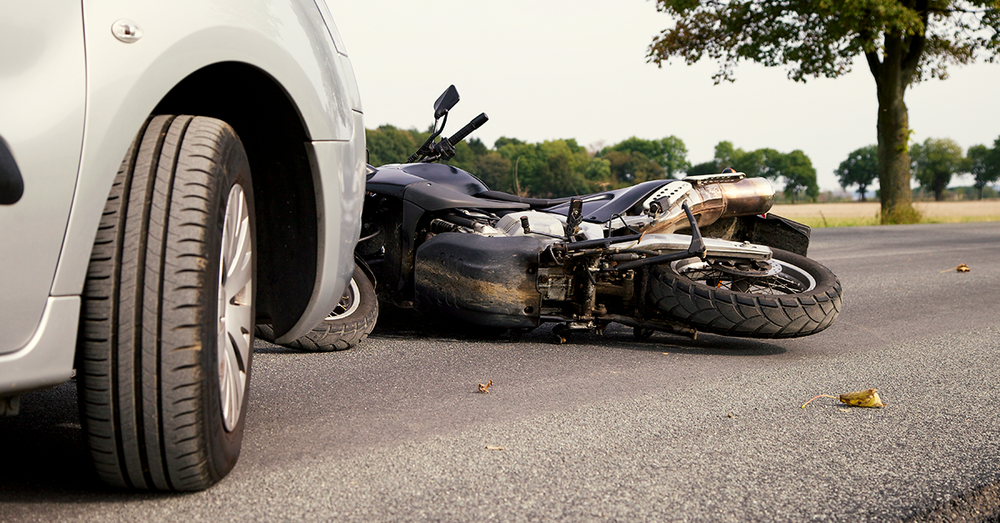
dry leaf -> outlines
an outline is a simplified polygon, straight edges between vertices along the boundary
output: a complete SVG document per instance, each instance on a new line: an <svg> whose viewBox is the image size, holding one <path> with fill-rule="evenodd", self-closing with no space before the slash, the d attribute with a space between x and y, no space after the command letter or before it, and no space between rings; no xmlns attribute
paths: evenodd
<svg viewBox="0 0 1000 523"><path fill-rule="evenodd" d="M878 395L875 387L861 391L843 394L838 397L830 395L821 394L816 396L805 403L800 407L803 409L814 400L823 397L838 399L842 402L853 406L877 408L885 406Z"/></svg>
<svg viewBox="0 0 1000 523"><path fill-rule="evenodd" d="M965 272L970 272L971 269L967 265L963 263L964 264L959 264L956 268L952 269L947 269L939 272L943 274L947 272L955 271L964 273Z"/></svg>
<svg viewBox="0 0 1000 523"><path fill-rule="evenodd" d="M854 392L840 395L839 398L841 402L854 406L877 408L886 406L881 400L875 388L871 388L862 391Z"/></svg>
<svg viewBox="0 0 1000 523"><path fill-rule="evenodd" d="M478 392L483 393L489 394L489 390L488 390L492 384L492 380L489 380L487 384L484 384L480 383Z"/></svg>

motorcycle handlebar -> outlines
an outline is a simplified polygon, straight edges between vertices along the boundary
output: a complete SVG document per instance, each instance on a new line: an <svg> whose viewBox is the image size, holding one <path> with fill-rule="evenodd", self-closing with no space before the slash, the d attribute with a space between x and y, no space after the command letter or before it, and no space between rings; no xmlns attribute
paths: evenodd
<svg viewBox="0 0 1000 523"><path fill-rule="evenodd" d="M481 113L456 133L447 139L453 146L465 138L471 133L480 127L488 121L488 117L485 113Z"/></svg>

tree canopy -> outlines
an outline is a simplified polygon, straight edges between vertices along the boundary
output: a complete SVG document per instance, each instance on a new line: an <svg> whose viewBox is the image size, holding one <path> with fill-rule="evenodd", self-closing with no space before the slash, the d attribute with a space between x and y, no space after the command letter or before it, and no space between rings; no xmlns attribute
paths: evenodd
<svg viewBox="0 0 1000 523"><path fill-rule="evenodd" d="M969 148L967 155L967 165L969 173L973 175L974 179L974 185L978 191L980 200L983 196L983 191L988 184L997 182L1000 178L1000 136L995 141L992 148L982 145L975 145Z"/></svg>
<svg viewBox="0 0 1000 523"><path fill-rule="evenodd" d="M730 141L721 141L715 147L715 164L717 173L726 167L730 167L751 177L762 177L777 181L784 180L784 195L793 202L802 197L813 200L819 196L816 172L809 158L800 150L795 150L789 153L782 153L772 148L763 148L752 151L735 148Z"/></svg>
<svg viewBox="0 0 1000 523"><path fill-rule="evenodd" d="M636 164L641 163L643 159L656 164L656 168L649 166L646 171L655 171L656 175L645 179L664 178L676 178L685 174L690 167L687 157L688 151L683 141L675 136L669 136L661 139L647 140L639 138L633 136L613 146L606 147L598 154L608 158L614 166L615 161L610 158L611 153L621 153L625 155L618 158L631 158Z"/></svg>
<svg viewBox="0 0 1000 523"><path fill-rule="evenodd" d="M721 64L714 79L732 81L738 61L747 59L768 66L786 66L790 79L803 82L810 77L837 77L850 72L856 57L863 57L876 82L878 103L878 163L883 222L912 221L916 215L911 206L908 110L903 100L907 87L928 78L946 78L948 65L969 63L980 57L992 62L1000 51L1000 1L992 0L738 0L701 2L693 0L657 0L657 9L671 16L675 23L652 40L647 58L658 65L678 56L690 65L707 56Z"/></svg>
<svg viewBox="0 0 1000 523"><path fill-rule="evenodd" d="M686 148L681 138L671 137L649 140L633 137L595 152L586 150L573 139L552 140L539 143L529 143L515 138L500 137L491 149L475 136L456 145L456 156L447 162L474 174L491 188L535 197L561 197L624 187L650 180L693 175L719 173L729 166L751 177L764 177L783 185L784 198L790 201L815 200L819 197L816 172L809 157L800 149L785 153L772 148L762 148L748 151L734 146L732 142L722 140L714 147L714 159L694 165L688 161ZM968 173L974 176L976 193L982 199L985 187L1000 180L1000 136L991 146L973 145L963 157L961 148L950 139L929 139L912 147L913 171L922 187L940 200L953 174ZM427 131L403 130L390 125L366 130L370 161L374 165L403 162L430 135ZM851 152L835 172L843 189L856 185L861 201L878 175L877 145L870 145ZM675 169L682 165L685 170L669 172L657 161L666 159L668 150Z"/></svg>
<svg viewBox="0 0 1000 523"><path fill-rule="evenodd" d="M752 177L758 176L784 182L785 197L792 201L799 199L815 200L819 194L815 170L808 156L799 149L786 154L770 148L747 151L734 147L731 142L723 141L715 147L715 159L692 167L687 158L687 150L682 140L675 136L650 140L632 137L592 154L573 139L550 140L539 143L529 143L515 138L503 137L497 139L492 150L475 137L457 144L455 155L448 163L474 174L491 188L534 197L562 197L624 187L650 180L720 172L726 167L731 167ZM402 130L390 125L366 130L370 161L374 165L403 162L429 136L429 132Z"/></svg>
<svg viewBox="0 0 1000 523"><path fill-rule="evenodd" d="M915 144L912 148L912 157L914 177L919 183L922 188L933 193L936 201L942 201L944 192L950 182L953 175L962 171L965 166L963 151L961 147L951 139L939 139L929 138L921 144Z"/></svg>
<svg viewBox="0 0 1000 523"><path fill-rule="evenodd" d="M866 201L866 192L878 177L878 168L877 145L873 144L853 151L849 154L847 159L843 161L835 171L841 185L845 190L852 186L858 186L858 193L861 201Z"/></svg>

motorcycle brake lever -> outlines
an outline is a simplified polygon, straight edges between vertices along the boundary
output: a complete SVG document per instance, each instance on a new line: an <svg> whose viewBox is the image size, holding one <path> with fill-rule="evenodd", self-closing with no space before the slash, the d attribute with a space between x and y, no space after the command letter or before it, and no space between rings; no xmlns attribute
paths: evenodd
<svg viewBox="0 0 1000 523"><path fill-rule="evenodd" d="M705 259L707 252L707 248L705 244L696 220L687 202L683 202L682 207L686 214L692 231L692 240L687 251L688 254L696 255L701 259Z"/></svg>

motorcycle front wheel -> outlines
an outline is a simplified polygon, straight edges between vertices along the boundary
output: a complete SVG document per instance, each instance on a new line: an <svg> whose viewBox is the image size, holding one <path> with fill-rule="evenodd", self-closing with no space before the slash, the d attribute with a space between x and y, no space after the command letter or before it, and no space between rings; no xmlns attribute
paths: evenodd
<svg viewBox="0 0 1000 523"><path fill-rule="evenodd" d="M338 351L352 348L370 335L376 324L379 312L378 303L373 284L361 267L356 265L353 275L336 308L318 325L309 333L288 343L281 344L290 348L312 352L323 352ZM276 337L271 324L257 324L256 329L257 337L273 343Z"/></svg>
<svg viewBox="0 0 1000 523"><path fill-rule="evenodd" d="M842 290L839 280L829 269L811 259L779 249L773 249L773 258L766 262L752 262L737 260L691 258L653 267L651 271L649 299L660 310L671 318L706 332L730 336L758 338L789 338L807 336L824 330L835 321L842 307Z"/></svg>

